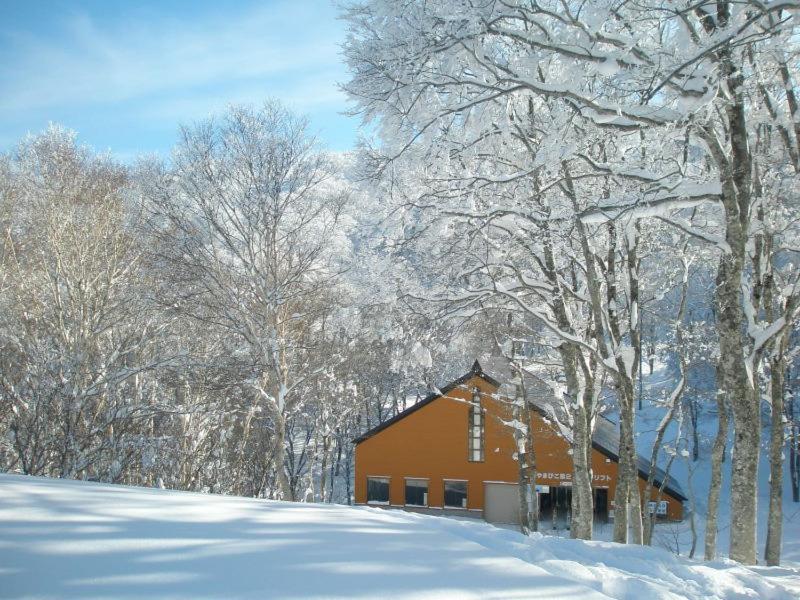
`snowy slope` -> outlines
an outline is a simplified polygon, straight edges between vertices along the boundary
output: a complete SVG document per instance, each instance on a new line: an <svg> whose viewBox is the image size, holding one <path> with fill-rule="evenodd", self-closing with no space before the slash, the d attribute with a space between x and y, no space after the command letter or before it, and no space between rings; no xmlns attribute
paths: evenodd
<svg viewBox="0 0 800 600"><path fill-rule="evenodd" d="M397 511L329 505L297 504L6 475L0 475L0 598L483 598L684 598L796 598L786 585L800 582L799 572L785 569L755 571L724 562L707 565L678 558L663 550L617 546L602 542L587 543L539 536L527 539L517 533L477 522L409 514Z"/></svg>
<svg viewBox="0 0 800 600"><path fill-rule="evenodd" d="M704 406L699 422L700 446L699 460L694 464L688 457L678 456L672 464L671 473L681 484L686 493L691 486L695 499L697 516L696 523L698 539L697 555L702 556L707 501L711 476L710 453L718 425L715 407ZM782 561L794 568L800 568L800 504L792 503L788 463L784 464L784 508L783 512ZM769 495L769 474L768 451L769 429L765 428L762 437L762 447L759 459L757 492L758 496L757 547L759 556L763 555L766 535ZM644 456L650 456L658 424L665 410L646 401L643 409L636 414L637 448ZM718 543L718 555L726 556L728 552L730 528L730 475L731 461L727 459L723 466L723 492L720 499ZM688 520L680 524L657 527L653 543L687 554L691 545L691 535ZM645 375L645 398L654 397L661 391L663 395L675 386L675 375L666 364L659 363L652 375ZM664 441L667 446L674 446L678 426L674 422L667 431ZM728 454L729 459L733 435L732 424L729 431ZM605 533L610 540L611 528L604 532L598 532L601 539ZM663 451L658 462L662 465L667 461ZM683 425L684 436L689 427L688 419Z"/></svg>

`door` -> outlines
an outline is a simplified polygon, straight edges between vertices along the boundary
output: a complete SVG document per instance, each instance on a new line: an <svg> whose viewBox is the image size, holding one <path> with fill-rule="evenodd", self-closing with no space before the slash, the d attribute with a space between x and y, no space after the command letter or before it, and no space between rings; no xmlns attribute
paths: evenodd
<svg viewBox="0 0 800 600"><path fill-rule="evenodd" d="M551 487L551 496L553 509L552 516L553 529L569 529L571 521L571 506L572 488L568 486Z"/></svg>
<svg viewBox="0 0 800 600"><path fill-rule="evenodd" d="M519 488L517 484L494 483L484 483L484 517L487 522L494 523L501 523L518 524L520 521L519 510Z"/></svg>
<svg viewBox="0 0 800 600"><path fill-rule="evenodd" d="M540 526L555 529L569 529L571 520L571 504L572 488L568 486L549 486L549 492L539 494Z"/></svg>
<svg viewBox="0 0 800 600"><path fill-rule="evenodd" d="M596 520L601 523L608 523L608 488L594 488L594 515Z"/></svg>

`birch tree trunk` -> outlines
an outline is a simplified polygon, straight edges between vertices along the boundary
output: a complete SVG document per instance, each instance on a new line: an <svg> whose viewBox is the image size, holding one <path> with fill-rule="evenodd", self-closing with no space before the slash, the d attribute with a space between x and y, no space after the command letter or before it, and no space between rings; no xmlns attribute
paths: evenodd
<svg viewBox="0 0 800 600"><path fill-rule="evenodd" d="M689 559L694 558L696 552L698 539L696 524L696 507L697 505L694 492L693 479L696 467L694 459L690 460L686 456L686 462L688 475L687 488L689 503L690 517L691 545L689 555Z"/></svg>
<svg viewBox="0 0 800 600"><path fill-rule="evenodd" d="M657 428L657 434L653 446L650 461L647 482L645 488L646 492L645 501L645 508L643 538L644 545L652 545L652 536L657 514L655 510L649 511L650 503L656 499L653 494L654 488L654 479L657 462L657 458L662 444L667 427L672 421L677 408L679 404L681 394L685 385L685 377L682 372L680 380L672 395L671 404L667 412Z"/></svg>
<svg viewBox="0 0 800 600"><path fill-rule="evenodd" d="M273 445L274 449L273 454L278 490L280 495L279 499L295 501L291 484L286 469L286 425L285 416L279 411L273 411L274 436Z"/></svg>
<svg viewBox="0 0 800 600"><path fill-rule="evenodd" d="M328 470L327 472L328 466L331 438L330 434L325 434L322 438L322 454L320 472L319 492L318 501L323 502L325 501L325 493L327 484Z"/></svg>
<svg viewBox="0 0 800 600"><path fill-rule="evenodd" d="M680 408L683 394L686 384L686 359L685 342L683 332L683 325L689 281L689 263L684 259L683 264L683 276L681 286L679 305L675 321L675 347L679 360L679 379L669 398L667 412L662 419L657 428L657 434L652 449L646 486L644 530L644 544L652 545L652 538L657 512L648 510L653 499L653 487L658 456L667 428L672 421L676 412ZM693 541L696 537L694 533L694 521L692 516ZM693 423L693 432L696 436L696 423ZM666 475L661 485L662 489L666 483ZM684 243L683 252L687 249Z"/></svg>

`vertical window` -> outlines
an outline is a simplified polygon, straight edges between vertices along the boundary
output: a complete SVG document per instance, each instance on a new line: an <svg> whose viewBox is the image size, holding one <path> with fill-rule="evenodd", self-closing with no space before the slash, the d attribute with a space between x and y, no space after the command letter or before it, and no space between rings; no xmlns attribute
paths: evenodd
<svg viewBox="0 0 800 600"><path fill-rule="evenodd" d="M484 459L484 445L483 441L484 435L484 415L481 407L480 396L476 391L473 395L470 408L468 423L468 460L471 462L482 462Z"/></svg>
<svg viewBox="0 0 800 600"><path fill-rule="evenodd" d="M424 479L406 479L405 484L405 504L411 506L428 506L428 480Z"/></svg>
<svg viewBox="0 0 800 600"><path fill-rule="evenodd" d="M450 481L444 480L444 506L448 508L467 508L467 481Z"/></svg>
<svg viewBox="0 0 800 600"><path fill-rule="evenodd" d="M375 504L389 504L389 478L385 477L368 477L367 486L367 502Z"/></svg>

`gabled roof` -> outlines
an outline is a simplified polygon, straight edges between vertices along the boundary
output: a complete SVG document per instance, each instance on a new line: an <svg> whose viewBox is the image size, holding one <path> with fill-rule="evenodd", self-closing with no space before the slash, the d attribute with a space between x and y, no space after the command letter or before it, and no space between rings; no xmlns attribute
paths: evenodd
<svg viewBox="0 0 800 600"><path fill-rule="evenodd" d="M571 443L572 439L571 430L562 424L568 420L567 415L563 414L563 408L552 402L547 403L546 398L553 398L553 389L542 379L532 372L523 370L522 375L530 405L544 417L553 423L559 433ZM592 447L614 461L619 461L619 438L617 425L602 415L599 415L595 422L595 426L592 438ZM484 364L504 382L498 393L510 396L514 394L513 380L518 377L509 360L502 356L497 355L482 358ZM654 485L659 488L666 478L664 490L676 499L683 501L687 500L679 482L656 465L654 472ZM646 480L649 474L650 459L637 453L637 466L640 477Z"/></svg>
<svg viewBox="0 0 800 600"><path fill-rule="evenodd" d="M353 440L356 445L366 440L378 433L437 399L443 397L451 391L463 385L476 376L481 378L494 387L501 387L499 382L483 372L480 364L476 359L470 371L457 379L440 388L438 391L430 394L426 397L398 414L392 418L380 424Z"/></svg>
<svg viewBox="0 0 800 600"><path fill-rule="evenodd" d="M610 458L618 460L619 439L616 424L601 415L596 421L592 441L593 447ZM668 475L665 471L656 465L654 471L654 486L659 487L664 483L664 491L679 500L684 501L688 500L683 491L680 484L672 475ZM637 453L637 465L639 476L646 480L649 474L651 460Z"/></svg>
<svg viewBox="0 0 800 600"><path fill-rule="evenodd" d="M361 443L437 399L441 398L451 391L463 385L475 376L479 377L495 387L500 388L502 384L484 372L479 362L476 360L470 371L388 420L371 429L352 441L356 444ZM619 461L619 448L620 442L616 424L601 415L596 421L592 439L592 447L614 461ZM687 500L679 482L656 465L654 475L653 485L660 488L665 480L664 491L681 501ZM532 398L529 404L546 419L558 421L553 414L553 407L541 402L541 398ZM637 465L639 476L646 480L649 474L650 460L637 453ZM558 429L571 443L571 437L566 428L562 427Z"/></svg>

